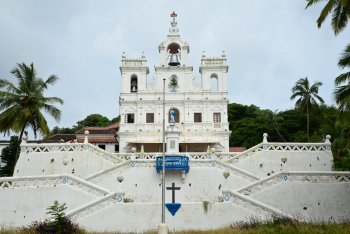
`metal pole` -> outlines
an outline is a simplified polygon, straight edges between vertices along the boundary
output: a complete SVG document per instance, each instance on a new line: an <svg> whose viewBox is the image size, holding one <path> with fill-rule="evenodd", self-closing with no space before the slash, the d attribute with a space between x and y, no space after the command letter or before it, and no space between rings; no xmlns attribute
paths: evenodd
<svg viewBox="0 0 350 234"><path fill-rule="evenodd" d="M162 149L163 153L162 158L163 165L162 166L162 223L165 224L165 81L166 79L164 77L163 82L163 145Z"/></svg>

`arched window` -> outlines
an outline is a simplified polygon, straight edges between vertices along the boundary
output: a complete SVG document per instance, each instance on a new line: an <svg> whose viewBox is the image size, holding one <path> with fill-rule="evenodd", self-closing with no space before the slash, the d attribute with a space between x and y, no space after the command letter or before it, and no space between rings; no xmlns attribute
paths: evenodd
<svg viewBox="0 0 350 234"><path fill-rule="evenodd" d="M218 92L218 78L216 74L212 74L210 78L210 82L211 92Z"/></svg>
<svg viewBox="0 0 350 234"><path fill-rule="evenodd" d="M171 108L168 113L168 121L170 124L171 120L171 112L174 111L174 117L175 123L179 123L180 122L179 119L180 119L179 116L179 111L175 108Z"/></svg>
<svg viewBox="0 0 350 234"><path fill-rule="evenodd" d="M178 66L180 65L181 55L180 50L181 52L180 47L179 45L175 43L171 43L167 48L168 54L168 65L171 66Z"/></svg>
<svg viewBox="0 0 350 234"><path fill-rule="evenodd" d="M180 47L179 45L175 43L172 43L168 45L167 50L170 54L178 54L180 51Z"/></svg>
<svg viewBox="0 0 350 234"><path fill-rule="evenodd" d="M132 75L131 77L130 84L130 92L137 92L138 88L138 80L136 75Z"/></svg>

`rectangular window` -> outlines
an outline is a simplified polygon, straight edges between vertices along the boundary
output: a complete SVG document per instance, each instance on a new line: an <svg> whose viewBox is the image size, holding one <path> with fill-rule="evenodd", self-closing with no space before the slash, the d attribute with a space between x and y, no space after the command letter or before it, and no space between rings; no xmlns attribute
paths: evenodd
<svg viewBox="0 0 350 234"><path fill-rule="evenodd" d="M202 113L194 113L194 122L197 123L201 123L202 121Z"/></svg>
<svg viewBox="0 0 350 234"><path fill-rule="evenodd" d="M133 113L131 114L127 114L126 117L126 123L134 123L135 122L134 118L134 114Z"/></svg>
<svg viewBox="0 0 350 234"><path fill-rule="evenodd" d="M119 144L116 144L115 147L115 152L119 152Z"/></svg>
<svg viewBox="0 0 350 234"><path fill-rule="evenodd" d="M154 113L146 113L146 123L154 123Z"/></svg>
<svg viewBox="0 0 350 234"><path fill-rule="evenodd" d="M221 123L221 113L213 113L213 122L216 123Z"/></svg>

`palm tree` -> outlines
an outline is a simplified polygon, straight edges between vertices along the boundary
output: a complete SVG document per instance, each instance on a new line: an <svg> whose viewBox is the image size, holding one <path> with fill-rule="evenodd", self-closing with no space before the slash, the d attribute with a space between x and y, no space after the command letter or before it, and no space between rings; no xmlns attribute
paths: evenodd
<svg viewBox="0 0 350 234"><path fill-rule="evenodd" d="M54 85L58 78L57 76L52 75L45 81L37 76L37 75L32 62L29 66L24 63L18 65L10 71L18 79L18 84L17 86L8 80L0 79L0 112L0 132L8 133L11 131L20 132L19 141L20 145L24 131L28 127L32 129L36 138L38 132L45 136L49 135L49 128L46 120L42 113L43 110L52 116L58 122L62 112L54 106L55 103L63 104L63 100L56 97L44 97L44 92L48 87L48 85ZM16 156L16 161L18 160L19 154L19 146Z"/></svg>
<svg viewBox="0 0 350 234"><path fill-rule="evenodd" d="M295 102L295 107L301 109L306 110L307 120L307 131L308 143L309 141L309 111L310 113L312 107L316 105L317 106L318 105L317 100L322 103L324 103L324 101L318 94L319 87L323 84L320 82L316 81L310 88L310 84L308 79L307 76L304 80L304 78L299 79L296 83L296 84L292 89L292 93L293 93L290 99L293 100L298 97L300 98Z"/></svg>
<svg viewBox="0 0 350 234"><path fill-rule="evenodd" d="M278 134L283 140L285 142L287 142L280 132L278 128L278 124L279 122L284 120L284 118L278 115L278 110L275 110L272 114L271 119L273 126L275 130Z"/></svg>
<svg viewBox="0 0 350 234"><path fill-rule="evenodd" d="M348 111L350 111L350 71L349 71L340 75L335 79L335 83L336 87L334 93L334 97L336 102L339 106L339 110L343 112ZM338 64L338 66L342 68L346 68L346 67L350 69L350 45L349 43L340 58ZM343 85L341 84L346 83Z"/></svg>
<svg viewBox="0 0 350 234"><path fill-rule="evenodd" d="M318 19L317 20L317 24L319 28L320 28L322 24L330 13L332 13L332 17L331 22L332 28L335 34L336 35L342 31L346 26L349 18L350 18L350 0L326 0L328 1L322 10ZM324 0L307 0L307 3L306 8L307 8Z"/></svg>

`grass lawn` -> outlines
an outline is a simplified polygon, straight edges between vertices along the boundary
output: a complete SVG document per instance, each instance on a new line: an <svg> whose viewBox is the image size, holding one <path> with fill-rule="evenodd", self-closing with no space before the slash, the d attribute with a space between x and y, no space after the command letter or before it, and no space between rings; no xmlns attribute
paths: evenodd
<svg viewBox="0 0 350 234"><path fill-rule="evenodd" d="M228 228L216 230L208 231L193 231L175 232L181 234L197 234L201 233L208 234L227 234L231 233L238 234L271 234L275 233L282 234L327 234L350 234L350 223L344 224L304 224L298 223L296 224L261 224L257 226L253 227L235 228Z"/></svg>
<svg viewBox="0 0 350 234"><path fill-rule="evenodd" d="M231 233L238 234L272 234L276 233L281 234L329 234L350 234L350 223L336 224L313 224L301 223L295 222L297 223L283 223L275 224L277 223L256 224L252 224L242 225L238 227L228 228L206 231L184 231L174 232L169 229L169 233L188 234L201 234L199 233L208 234L227 234ZM37 232L34 232L19 230L15 229L9 230L0 229L0 234L33 234ZM112 234L112 232L104 232L102 233L95 233L98 234ZM79 232L82 233L91 234L94 232ZM153 234L158 232L148 232L148 234Z"/></svg>

